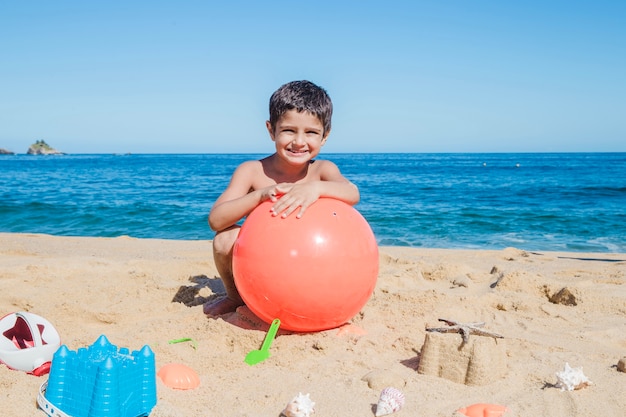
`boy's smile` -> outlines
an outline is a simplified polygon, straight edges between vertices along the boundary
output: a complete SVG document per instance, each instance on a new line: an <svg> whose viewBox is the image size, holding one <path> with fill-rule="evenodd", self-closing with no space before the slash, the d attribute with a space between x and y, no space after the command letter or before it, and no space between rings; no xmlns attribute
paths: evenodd
<svg viewBox="0 0 626 417"><path fill-rule="evenodd" d="M282 116L273 130L269 121L266 123L268 131L276 146L276 152L282 159L295 164L301 164L309 161L319 154L321 146L325 143L328 132L324 132L323 124L316 116L305 111L289 110Z"/></svg>

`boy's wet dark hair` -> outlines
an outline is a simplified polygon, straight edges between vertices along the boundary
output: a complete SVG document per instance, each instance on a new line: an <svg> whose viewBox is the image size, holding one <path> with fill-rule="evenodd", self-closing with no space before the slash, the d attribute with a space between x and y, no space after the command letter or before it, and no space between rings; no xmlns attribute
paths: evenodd
<svg viewBox="0 0 626 417"><path fill-rule="evenodd" d="M305 111L317 117L322 123L324 130L324 136L330 131L332 114L333 109L332 102L326 91L322 88L309 81L304 80L302 81L293 81L283 85L277 90L272 95L269 102L270 122L272 128L275 128L276 124L282 115L288 111L294 109L298 112Z"/></svg>

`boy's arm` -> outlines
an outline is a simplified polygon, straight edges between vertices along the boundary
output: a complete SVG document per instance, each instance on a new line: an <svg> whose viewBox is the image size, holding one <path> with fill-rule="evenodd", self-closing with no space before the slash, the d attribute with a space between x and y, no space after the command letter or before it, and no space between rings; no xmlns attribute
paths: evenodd
<svg viewBox="0 0 626 417"><path fill-rule="evenodd" d="M236 169L227 188L216 201L211 209L208 219L209 226L215 231L221 231L235 224L249 213L261 202L267 198L266 191L262 190L251 191L253 182L254 171L252 163L244 163Z"/></svg>
<svg viewBox="0 0 626 417"><path fill-rule="evenodd" d="M320 186L320 197L329 197L337 199L351 205L356 205L360 200L360 193L358 187L343 176L338 167L333 163L329 161L322 161L324 162L322 171L320 177L321 181Z"/></svg>
<svg viewBox="0 0 626 417"><path fill-rule="evenodd" d="M334 180L321 180L318 185L319 189L319 197L328 197L337 199L353 206L359 202L360 198L360 194L356 185L346 179L342 181Z"/></svg>

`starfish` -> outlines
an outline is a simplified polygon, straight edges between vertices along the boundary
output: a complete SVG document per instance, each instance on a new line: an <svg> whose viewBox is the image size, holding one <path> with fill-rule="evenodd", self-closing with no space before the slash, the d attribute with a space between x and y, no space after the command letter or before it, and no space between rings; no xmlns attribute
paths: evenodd
<svg viewBox="0 0 626 417"><path fill-rule="evenodd" d="M481 329L485 324L484 322L462 323L450 320L440 318L439 321L446 323L450 327L432 328L426 328L426 331L444 333L461 333L463 340L463 344L467 343L471 334L496 338L503 338L502 335L486 331Z"/></svg>

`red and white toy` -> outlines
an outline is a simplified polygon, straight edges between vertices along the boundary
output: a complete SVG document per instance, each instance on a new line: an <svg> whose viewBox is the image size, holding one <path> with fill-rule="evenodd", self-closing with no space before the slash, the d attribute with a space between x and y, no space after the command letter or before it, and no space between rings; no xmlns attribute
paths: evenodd
<svg viewBox="0 0 626 417"><path fill-rule="evenodd" d="M38 376L44 375L49 372L53 355L60 346L60 336L50 322L36 314L25 312L18 312L8 314L0 319L0 362L12 369L26 372Z"/></svg>

